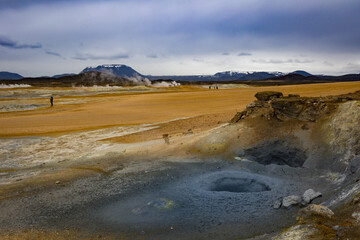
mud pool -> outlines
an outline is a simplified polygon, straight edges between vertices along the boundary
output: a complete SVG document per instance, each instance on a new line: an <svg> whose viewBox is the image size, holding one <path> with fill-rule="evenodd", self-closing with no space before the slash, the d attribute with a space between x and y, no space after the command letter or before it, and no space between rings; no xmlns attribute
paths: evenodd
<svg viewBox="0 0 360 240"><path fill-rule="evenodd" d="M3 227L12 228L11 223L18 222L40 228L53 228L60 229L65 228L87 229L95 232L104 232L112 236L142 239L204 239L208 238L235 239L252 237L266 232L270 233L291 225L295 222L295 215L299 208L295 207L287 209L273 209L273 205L276 200L282 197L294 194L300 194L309 187L326 188L326 182L309 178L305 181L299 181L299 176L304 172L300 169L275 165L264 166L255 162L228 162L221 160L212 160L208 162L191 162L185 163L180 161L174 162L153 163L147 166L145 171L141 171L131 174L124 174L124 170L120 170L107 177L101 176L89 180L79 180L65 188L59 188L49 193L44 193L18 201L9 206L9 210L26 206L28 213L19 221L8 221L2 218L0 222ZM47 203L51 199L58 199L55 203ZM39 202L43 204L39 208Z"/></svg>
<svg viewBox="0 0 360 240"><path fill-rule="evenodd" d="M301 196L305 190L312 188L322 193L322 197L313 201L319 203L329 200L334 191L334 183L330 181L325 171L314 168L296 167L276 161L274 163L261 161L262 156L253 151L249 157L242 152L240 157L236 157L232 160L219 158L197 159L177 159L171 158L121 161L122 166L107 174L98 174L67 183L57 185L32 195L1 202L0 229L9 229L13 230L33 228L38 229L76 229L90 235L83 235L84 239L98 233L117 238L138 239L246 239L266 233L275 233L294 224L300 205L287 208L274 209L273 206L276 201L287 196L294 195ZM92 160L93 164L117 157L101 155ZM108 133L93 130L94 139ZM66 142L64 136L59 138L59 146ZM26 144L32 145L36 139L27 139ZM75 133L68 138L74 139L79 134ZM90 143L92 138L88 136L84 138ZM53 161L53 165L67 163ZM254 150L261 152L259 147L255 145ZM11 173L6 179L11 180ZM255 159L257 154L261 159Z"/></svg>

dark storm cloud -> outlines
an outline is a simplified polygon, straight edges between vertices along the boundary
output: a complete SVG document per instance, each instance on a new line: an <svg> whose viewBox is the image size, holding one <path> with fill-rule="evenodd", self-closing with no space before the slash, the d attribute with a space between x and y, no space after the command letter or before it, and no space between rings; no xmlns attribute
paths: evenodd
<svg viewBox="0 0 360 240"><path fill-rule="evenodd" d="M0 36L0 46L6 47L7 48L18 49L31 48L35 49L36 48L40 48L43 46L39 43L35 44L20 44L17 42L12 40L5 36Z"/></svg>
<svg viewBox="0 0 360 240"><path fill-rule="evenodd" d="M3 6L15 5L19 7L24 6L43 6L29 9L32 13L30 20L42 16L43 12L57 4L57 8L63 8L67 15L60 15L53 13L58 18L54 19L49 12L48 23L41 23L45 28L49 23L49 31L59 35L62 30L78 42L97 41L112 38L121 40L135 48L156 48L160 50L167 49L176 43L176 49L170 50L175 54L196 52L205 53L221 51L224 45L227 47L226 52L232 53L242 46L250 50L262 50L278 48L283 49L297 49L309 48L317 50L325 50L338 51L360 49L360 32L357 28L360 24L360 19L357 14L360 10L360 0L321 0L317 1L307 0L300 1L290 0L261 0L257 1L249 0L240 1L234 0L181 1L175 0L168 1L160 0L146 1L142 0L104 1L61 0L53 1L38 0L32 1L3 1ZM145 35L148 41L142 41ZM57 25L58 21L64 24ZM96 15L92 14L96 10ZM157 12L156 16L152 12Z"/></svg>
<svg viewBox="0 0 360 240"><path fill-rule="evenodd" d="M60 0L50 1L40 0L30 1L24 0L16 1L2 0L0 6L36 6L51 7L56 3L62 8L66 8L67 15L48 24L54 24L62 20L75 40L82 37L92 37L94 41L100 41L104 38L121 37L116 33L119 28L122 35L127 37L128 41L146 48L154 47L167 48L173 44L177 44L177 52L201 52L218 51L225 45L229 48L228 52L240 45L245 46L250 50L255 49L284 48L298 49L305 48L322 49L336 51L360 49L360 32L357 28L360 24L360 19L357 15L360 11L360 0L321 0L317 1L307 0L300 1L290 0L261 0L257 1L249 0L240 1L234 0L183 1L173 0L169 1L159 0L148 1L140 0L106 1ZM34 9L34 16L39 15L37 11L44 11L44 9ZM147 39L146 43L142 40L144 35ZM90 13L97 11L96 15ZM80 43L85 39L79 39ZM153 14L154 10L157 14Z"/></svg>
<svg viewBox="0 0 360 240"><path fill-rule="evenodd" d="M270 63L282 68L281 62L289 67L307 63L315 68L333 70L335 65L340 70L339 63L341 56L349 57L347 62L356 62L360 51L360 32L358 28L359 24L360 0L240 0L118 0L71 0L33 0L0 0L0 28L2 33L22 42L26 39L26 43L40 42L45 46L54 46L64 55L75 57L67 59L68 65L82 67L80 60L90 61L128 59L123 62L140 66L148 64L150 70L156 69L151 64L157 58L156 63L174 58L173 69L183 69L176 61L187 62L189 71L212 72L214 67L219 69L242 65L243 70L265 67L271 68ZM41 44L20 44L14 41L0 38L0 46L16 49L27 48L40 48ZM306 53L309 59L314 59L315 63L306 62L299 54ZM229 53L228 62L217 60L222 57L221 53ZM260 60L248 61L248 57L256 54ZM322 63L328 59L332 59L333 67ZM201 64L192 60L197 58L207 60ZM22 53L31 55L25 51L17 50L18 57ZM56 67L56 58L52 58ZM126 49L125 54L120 49ZM165 68L159 66L160 71ZM83 54L73 54L79 52Z"/></svg>
<svg viewBox="0 0 360 240"><path fill-rule="evenodd" d="M201 35L205 33L210 33L216 36L222 36L223 41L227 42L228 39L242 39L241 44L249 49L269 49L273 48L288 49L305 49L309 48L313 50L349 51L360 50L360 31L357 29L360 24L360 18L357 16L360 11L360 1L344 0L346 1L319 1L319 4L310 4L308 0L299 2L292 7L284 1L257 1L257 3L263 2L263 6L256 10L252 10L241 12L229 12L226 16L222 15L219 20L215 18L210 20L208 25L202 22L195 22L190 25L190 32ZM282 7L280 2L284 2ZM295 1L286 1L290 3Z"/></svg>
<svg viewBox="0 0 360 240"><path fill-rule="evenodd" d="M128 54L124 54L123 53L119 54L108 55L96 54L78 54L72 59L81 60L113 60L122 59L126 59L130 57Z"/></svg>

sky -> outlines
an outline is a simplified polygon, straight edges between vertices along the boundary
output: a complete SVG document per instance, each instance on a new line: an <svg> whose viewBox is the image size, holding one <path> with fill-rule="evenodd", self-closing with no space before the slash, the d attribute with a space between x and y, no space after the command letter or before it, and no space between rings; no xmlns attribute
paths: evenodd
<svg viewBox="0 0 360 240"><path fill-rule="evenodd" d="M103 64L125 64L146 75L178 75L211 74L223 71L275 71L290 72L296 70L304 70L314 74L326 74L337 75L360 72L360 0L162 0L14 0L0 0L0 71L15 72L27 77L44 76L66 73L78 73L87 66L95 66Z"/></svg>

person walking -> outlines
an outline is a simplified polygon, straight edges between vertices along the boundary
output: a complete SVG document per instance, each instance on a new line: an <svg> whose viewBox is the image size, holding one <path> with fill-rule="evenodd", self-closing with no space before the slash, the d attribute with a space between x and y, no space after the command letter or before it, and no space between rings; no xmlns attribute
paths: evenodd
<svg viewBox="0 0 360 240"><path fill-rule="evenodd" d="M51 107L53 107L53 95L52 97L51 95L50 100Z"/></svg>

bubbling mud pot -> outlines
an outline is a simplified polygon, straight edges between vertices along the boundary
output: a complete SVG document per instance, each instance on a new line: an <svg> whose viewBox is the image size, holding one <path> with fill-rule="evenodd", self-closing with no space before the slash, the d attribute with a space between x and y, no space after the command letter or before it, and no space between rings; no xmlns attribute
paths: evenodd
<svg viewBox="0 0 360 240"><path fill-rule="evenodd" d="M211 186L210 191L231 192L255 192L270 191L271 189L266 184L256 181L258 180L252 179L229 177L224 177L214 182L212 188Z"/></svg>
<svg viewBox="0 0 360 240"><path fill-rule="evenodd" d="M131 168L136 169L132 174L125 172L126 167L109 175L99 175L92 178L80 179L65 187L58 186L51 191L16 200L2 202L2 209L3 213L0 217L0 229L34 228L47 229L78 229L96 234L103 233L107 236L123 239L244 239L259 235L278 231L295 223L295 216L299 207L274 209L273 205L279 198L294 194L301 194L310 187L318 187L324 189L318 177L314 180L309 177L309 170L279 165L265 165L255 162L232 161L228 162L221 159L187 161L180 159L174 162L153 162L149 163L141 162ZM307 180L298 181L305 176Z"/></svg>
<svg viewBox="0 0 360 240"><path fill-rule="evenodd" d="M294 192L299 192L305 187L294 179L287 179L253 173L243 168L241 163L233 163L219 162L217 163L204 163L200 164L186 163L178 164L165 172L159 173L163 178L160 182L156 181L130 195L120 195L99 205L91 215L97 226L119 235L135 236L146 239L185 239L189 238L204 239L209 237L225 239L246 238L259 234L265 231L271 232L293 223L294 219L287 216L296 209L276 210L272 208L273 203L280 197L289 195Z"/></svg>

